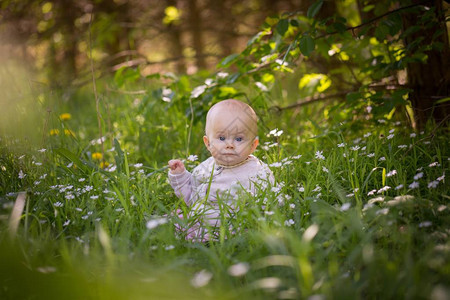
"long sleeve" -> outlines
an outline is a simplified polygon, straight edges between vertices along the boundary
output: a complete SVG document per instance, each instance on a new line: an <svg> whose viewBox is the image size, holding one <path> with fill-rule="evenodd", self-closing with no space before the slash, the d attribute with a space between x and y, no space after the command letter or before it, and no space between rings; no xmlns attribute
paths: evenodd
<svg viewBox="0 0 450 300"><path fill-rule="evenodd" d="M187 205L191 205L192 203L193 185L193 181L192 174L186 170L182 173L178 174L172 174L169 172L168 176L170 185L171 185L174 190L176 195L180 198L184 198L183 199Z"/></svg>

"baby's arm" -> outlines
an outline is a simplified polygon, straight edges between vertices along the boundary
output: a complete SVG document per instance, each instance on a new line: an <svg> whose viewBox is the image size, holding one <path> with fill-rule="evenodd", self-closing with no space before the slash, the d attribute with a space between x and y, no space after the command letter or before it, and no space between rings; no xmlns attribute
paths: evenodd
<svg viewBox="0 0 450 300"><path fill-rule="evenodd" d="M169 181L177 196L183 198L186 204L190 205L191 200L192 188L192 174L186 170L184 165L182 161L177 159L175 160L169 160L168 165L170 170L169 173Z"/></svg>

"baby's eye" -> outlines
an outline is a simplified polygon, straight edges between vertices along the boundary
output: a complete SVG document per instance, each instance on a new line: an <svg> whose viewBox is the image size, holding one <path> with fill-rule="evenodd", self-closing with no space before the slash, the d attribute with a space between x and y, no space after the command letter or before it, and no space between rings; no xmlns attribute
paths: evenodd
<svg viewBox="0 0 450 300"><path fill-rule="evenodd" d="M241 137L237 137L236 140L237 141L239 142L243 140L243 138Z"/></svg>
<svg viewBox="0 0 450 300"><path fill-rule="evenodd" d="M225 141L225 137L221 136L219 138L220 141Z"/></svg>

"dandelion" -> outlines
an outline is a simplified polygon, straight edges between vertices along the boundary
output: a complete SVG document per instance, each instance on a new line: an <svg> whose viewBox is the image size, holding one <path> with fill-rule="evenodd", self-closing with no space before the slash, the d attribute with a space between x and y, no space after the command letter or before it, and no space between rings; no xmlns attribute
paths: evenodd
<svg viewBox="0 0 450 300"><path fill-rule="evenodd" d="M410 189L414 189L419 188L419 182L413 181L415 182L412 182L409 186Z"/></svg>
<svg viewBox="0 0 450 300"><path fill-rule="evenodd" d="M380 161L386 161L386 159L383 155L383 157L381 157L377 160Z"/></svg>
<svg viewBox="0 0 450 300"><path fill-rule="evenodd" d="M423 177L424 173L423 172L419 172L421 173L417 173L414 177L414 180L417 180Z"/></svg>
<svg viewBox="0 0 450 300"><path fill-rule="evenodd" d="M340 211L344 212L348 210L349 210L350 206L351 208L351 203L345 203L340 207Z"/></svg>
<svg viewBox="0 0 450 300"><path fill-rule="evenodd" d="M19 179L24 179L27 175L21 170L20 169L18 176Z"/></svg>
<svg viewBox="0 0 450 300"><path fill-rule="evenodd" d="M59 131L60 133L59 129L51 129L49 133L50 133L51 136L59 135Z"/></svg>
<svg viewBox="0 0 450 300"><path fill-rule="evenodd" d="M71 118L71 114L69 113L64 113L59 115L60 120L64 121L72 119Z"/></svg>
<svg viewBox="0 0 450 300"><path fill-rule="evenodd" d="M64 129L64 133L66 136L70 136L75 137L75 134L72 130L68 129Z"/></svg>
<svg viewBox="0 0 450 300"><path fill-rule="evenodd" d="M402 184L401 184L397 186L396 185L395 190L397 190L401 189L405 186Z"/></svg>
<svg viewBox="0 0 450 300"><path fill-rule="evenodd" d="M193 287L198 288L205 286L209 283L213 276L214 275L210 272L206 270L201 270L200 272L196 273L190 282Z"/></svg>
<svg viewBox="0 0 450 300"><path fill-rule="evenodd" d="M438 186L439 182L440 181L434 180L436 181L432 181L428 183L428 187L429 189L432 188L436 188Z"/></svg>
<svg viewBox="0 0 450 300"><path fill-rule="evenodd" d="M92 158L92 159L97 160L101 160L103 157L102 153L97 152L95 152L91 154Z"/></svg>
<svg viewBox="0 0 450 300"><path fill-rule="evenodd" d="M386 177L391 177L397 174L397 171L395 170L393 170L389 172L386 174Z"/></svg>
<svg viewBox="0 0 450 300"><path fill-rule="evenodd" d="M228 272L231 276L238 277L245 275L249 270L250 269L250 265L248 263L244 262L240 262L231 266L228 268Z"/></svg>
<svg viewBox="0 0 450 300"><path fill-rule="evenodd" d="M196 155L189 155L187 158L187 160L193 162L198 160L198 156Z"/></svg>
<svg viewBox="0 0 450 300"><path fill-rule="evenodd" d="M325 157L323 155L323 151L316 151L315 156L315 158L322 160L325 160Z"/></svg>

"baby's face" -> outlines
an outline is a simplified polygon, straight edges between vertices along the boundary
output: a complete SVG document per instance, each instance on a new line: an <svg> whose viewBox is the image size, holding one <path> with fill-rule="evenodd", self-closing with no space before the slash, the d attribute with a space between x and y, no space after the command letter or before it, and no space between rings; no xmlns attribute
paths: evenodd
<svg viewBox="0 0 450 300"><path fill-rule="evenodd" d="M258 140L256 138L256 127L253 120L244 113L233 111L228 111L220 110L215 113L206 131L208 136L204 136L204 141L206 146L211 153L211 155L215 158L216 162L222 165L231 166L239 163L245 160L255 149L258 144Z"/></svg>

